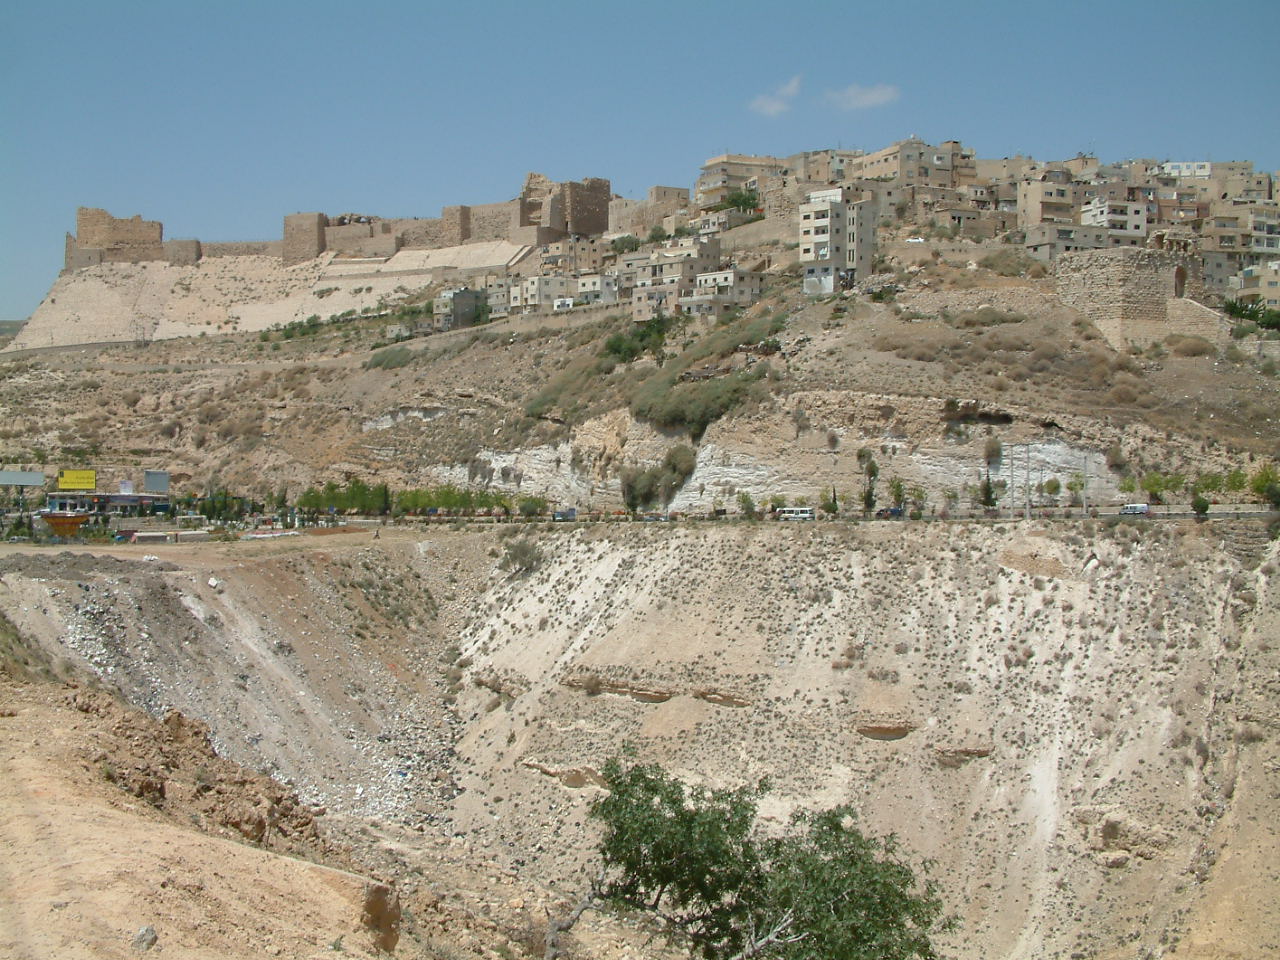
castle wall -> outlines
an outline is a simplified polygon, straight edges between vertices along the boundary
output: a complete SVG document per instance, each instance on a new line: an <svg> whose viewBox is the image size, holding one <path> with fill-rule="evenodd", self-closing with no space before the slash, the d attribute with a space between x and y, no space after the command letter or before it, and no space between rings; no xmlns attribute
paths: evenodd
<svg viewBox="0 0 1280 960"><path fill-rule="evenodd" d="M1056 284L1059 300L1086 315L1115 349L1144 348L1173 334L1203 336L1215 342L1219 337L1221 326L1215 313L1196 301L1206 297L1200 259L1190 254L1140 248L1118 248L1106 250L1072 252L1057 258Z"/></svg>
<svg viewBox="0 0 1280 960"><path fill-rule="evenodd" d="M75 269L97 262L124 262L133 263L166 259L163 244L163 224L158 221L143 221L139 215L124 219L112 217L105 209L80 207L77 211L76 236L66 246L64 264L65 269ZM101 255L81 252L99 250Z"/></svg>
<svg viewBox="0 0 1280 960"><path fill-rule="evenodd" d="M611 197L611 185L609 180L600 178L589 178L579 182L569 182L561 185L565 199L564 210L567 231L571 234L592 235L604 233L609 227L609 204Z"/></svg>
<svg viewBox="0 0 1280 960"><path fill-rule="evenodd" d="M326 250L325 235L327 224L327 217L321 213L298 213L285 216L282 250L284 265L288 266L314 259Z"/></svg>
<svg viewBox="0 0 1280 960"><path fill-rule="evenodd" d="M170 265L179 266L188 266L196 264L202 257L202 245L198 239L177 239L163 242L163 247L165 259Z"/></svg>
<svg viewBox="0 0 1280 960"><path fill-rule="evenodd" d="M513 213L519 201L506 201L504 202L474 206L470 206L470 233L459 242L500 240L509 238L509 232L512 227Z"/></svg>
<svg viewBox="0 0 1280 960"><path fill-rule="evenodd" d="M247 256L267 256L282 257L283 241L245 241L243 242L229 242L201 243L201 250L202 258L213 258Z"/></svg>

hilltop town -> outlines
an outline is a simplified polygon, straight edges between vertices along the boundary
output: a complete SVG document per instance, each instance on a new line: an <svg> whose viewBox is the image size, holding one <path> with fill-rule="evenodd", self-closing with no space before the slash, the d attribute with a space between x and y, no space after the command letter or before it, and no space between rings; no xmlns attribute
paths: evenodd
<svg viewBox="0 0 1280 960"><path fill-rule="evenodd" d="M731 154L710 158L692 187L653 186L642 201L615 196L607 178L558 183L530 173L513 201L446 207L439 218L401 218L370 214L297 213L284 216L281 240L217 243L165 238L162 223L82 207L66 244L64 273L7 350L81 343L131 342L386 317L390 339L527 315L604 307L642 322L658 314L720 318L760 301L767 277L795 267L806 295L827 295L886 282L883 276L920 261L911 245L934 241L971 242L978 260L995 243L1031 275L1057 274L1063 302L1091 316L1114 348L1145 347L1170 335L1204 336L1216 343L1226 329L1200 306L1216 307L1227 299L1274 308L1280 298L1274 261L1280 257L1280 211L1271 174L1254 170L1252 163L1134 160L1107 165L1090 156L1043 162L1023 156L986 160L956 140L933 145L912 137L877 151L815 150L783 158Z"/></svg>

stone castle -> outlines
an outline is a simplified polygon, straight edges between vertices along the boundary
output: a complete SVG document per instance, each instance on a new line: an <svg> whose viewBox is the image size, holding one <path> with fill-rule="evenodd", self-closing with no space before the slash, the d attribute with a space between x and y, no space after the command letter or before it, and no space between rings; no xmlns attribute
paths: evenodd
<svg viewBox="0 0 1280 960"><path fill-rule="evenodd" d="M64 271L72 271L104 263L140 263L154 260L185 267L207 258L233 256L278 256L286 267L311 260L327 252L346 257L386 258L403 249L433 249L501 239L518 245L543 245L576 235L597 235L608 230L611 185L608 179L590 178L573 182L555 182L537 173L529 173L518 197L510 201L475 206L461 205L446 207L439 218L387 218L354 214L332 217L316 212L291 214L284 217L282 241L207 243L194 239L164 240L162 222L111 216L106 210L82 207L77 210L76 233L66 235Z"/></svg>

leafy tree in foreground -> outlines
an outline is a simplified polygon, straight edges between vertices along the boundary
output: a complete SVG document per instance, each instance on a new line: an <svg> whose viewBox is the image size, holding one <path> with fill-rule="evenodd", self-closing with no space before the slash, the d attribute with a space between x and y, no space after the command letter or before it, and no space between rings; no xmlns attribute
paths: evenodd
<svg viewBox="0 0 1280 960"><path fill-rule="evenodd" d="M796 814L782 836L762 836L755 828L757 802L763 789L713 790L687 786L654 765L626 765L614 759L602 771L610 793L593 803L590 815L604 824L602 880L597 891L606 902L656 913L673 939L707 960L743 960L766 957L787 960L926 960L936 957L930 934L947 926L934 885L919 882L901 858L894 838L872 839L858 832L850 806Z"/></svg>

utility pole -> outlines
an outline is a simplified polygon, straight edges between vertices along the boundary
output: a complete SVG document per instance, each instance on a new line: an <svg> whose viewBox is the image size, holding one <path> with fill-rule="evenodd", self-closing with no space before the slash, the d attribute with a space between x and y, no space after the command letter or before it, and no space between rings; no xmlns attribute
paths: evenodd
<svg viewBox="0 0 1280 960"><path fill-rule="evenodd" d="M1024 484L1025 506L1024 519L1029 521L1031 517L1030 492L1030 450L1031 446L1029 442L1025 447L1025 463Z"/></svg>
<svg viewBox="0 0 1280 960"><path fill-rule="evenodd" d="M1083 465L1082 482L1081 486L1082 492L1082 511L1087 514L1088 510L1087 489L1089 458L1087 451L1083 453Z"/></svg>

